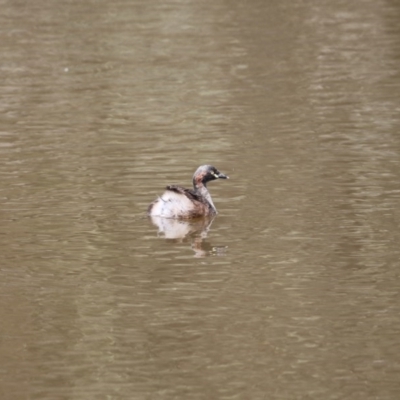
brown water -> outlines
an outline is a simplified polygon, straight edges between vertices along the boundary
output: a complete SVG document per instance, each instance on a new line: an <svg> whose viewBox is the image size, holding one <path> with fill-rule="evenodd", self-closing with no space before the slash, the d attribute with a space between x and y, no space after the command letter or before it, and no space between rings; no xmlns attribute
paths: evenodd
<svg viewBox="0 0 400 400"><path fill-rule="evenodd" d="M400 244L400 3L368 0L356 2L307 0L295 2L179 0L52 2L1 1L0 180L1 217L0 312L0 399L32 399L398 399L400 395ZM147 206L170 182L189 186L197 165L211 163L232 179L209 184L219 214L214 220L185 224L161 221L159 229L143 214Z"/></svg>

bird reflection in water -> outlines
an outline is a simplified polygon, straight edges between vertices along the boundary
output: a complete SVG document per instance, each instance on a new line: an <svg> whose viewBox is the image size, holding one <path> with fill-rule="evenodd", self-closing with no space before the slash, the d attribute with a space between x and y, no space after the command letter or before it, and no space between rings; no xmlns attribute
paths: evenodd
<svg viewBox="0 0 400 400"><path fill-rule="evenodd" d="M215 216L188 220L175 219L151 216L151 221L158 229L158 235L166 239L173 240L179 243L183 243L190 239L192 249L195 253L195 257L205 257L211 255L221 256L225 254L227 246L222 246L216 247L211 245L206 239Z"/></svg>

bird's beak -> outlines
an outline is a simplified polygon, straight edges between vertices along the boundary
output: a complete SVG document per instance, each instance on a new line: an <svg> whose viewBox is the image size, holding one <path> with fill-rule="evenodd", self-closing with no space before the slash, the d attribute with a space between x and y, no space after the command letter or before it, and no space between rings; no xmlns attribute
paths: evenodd
<svg viewBox="0 0 400 400"><path fill-rule="evenodd" d="M217 174L216 173L216 177L222 179L229 179L229 176L225 175L221 173Z"/></svg>

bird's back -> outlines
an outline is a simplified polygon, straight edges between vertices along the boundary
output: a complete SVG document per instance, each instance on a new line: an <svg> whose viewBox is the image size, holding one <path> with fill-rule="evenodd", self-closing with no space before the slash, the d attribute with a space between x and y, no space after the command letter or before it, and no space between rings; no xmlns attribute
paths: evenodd
<svg viewBox="0 0 400 400"><path fill-rule="evenodd" d="M194 218L203 216L214 215L213 209L208 202L193 190L174 185L171 185L166 187L165 193L152 203L150 205L148 209L148 214L152 216L159 216L167 218Z"/></svg>

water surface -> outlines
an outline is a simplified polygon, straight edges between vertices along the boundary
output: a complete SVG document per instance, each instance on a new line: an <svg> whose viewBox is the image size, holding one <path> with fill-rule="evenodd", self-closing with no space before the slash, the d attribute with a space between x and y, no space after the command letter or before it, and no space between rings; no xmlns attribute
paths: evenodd
<svg viewBox="0 0 400 400"><path fill-rule="evenodd" d="M39 0L34 3L3 1L1 21L1 110L0 137L1 259L1 395L8 399L369 399L397 399L400 393L399 286L399 155L400 101L399 6L392 2L367 0L356 3L307 0L293 3L264 2L158 1L97 1L53 3ZM208 185L220 214L213 220L185 224L164 221L159 229L144 215L148 204L169 184L190 185L194 169L205 163L213 164L232 179Z"/></svg>

